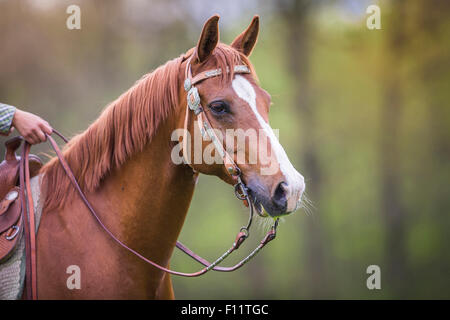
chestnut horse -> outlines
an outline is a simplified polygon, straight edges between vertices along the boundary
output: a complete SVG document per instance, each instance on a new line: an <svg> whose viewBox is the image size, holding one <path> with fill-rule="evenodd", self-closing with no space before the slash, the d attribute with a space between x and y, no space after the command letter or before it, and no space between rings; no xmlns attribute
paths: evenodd
<svg viewBox="0 0 450 320"><path fill-rule="evenodd" d="M104 110L101 115L87 130L71 139L65 148L63 154L85 194L102 221L115 236L134 250L163 266L167 266L187 213L197 180L197 172L216 176L228 183L232 183L222 163L211 164L190 162L174 163L171 154L178 142L171 138L174 130L184 128L187 100L184 87L186 65L190 60L192 75L213 69L229 70L221 75L201 82L197 86L205 112L214 128L224 132L228 129L255 129L268 137L268 152L266 158L255 163L239 163L243 181L247 185L252 201L260 209L262 205L273 218L297 210L305 187L303 178L292 166L268 123L270 95L257 84L256 76L248 58L256 42L259 30L259 18L255 15L250 26L229 45L219 43L218 16L213 16L204 25L197 46L145 76ZM42 216L37 236L37 286L39 299L173 299L174 295L170 275L144 262L120 246L100 227L74 189L57 159L54 158L41 169L41 188L44 200ZM66 269L72 265L78 266L81 273L81 289L68 290ZM186 125L191 135L191 148L200 133L194 131L195 116L192 112ZM233 74L235 65L246 65L252 71L248 74ZM263 166L276 167L271 174L260 174ZM238 150L228 150L235 157ZM206 148L207 144L204 140L200 147Z"/></svg>

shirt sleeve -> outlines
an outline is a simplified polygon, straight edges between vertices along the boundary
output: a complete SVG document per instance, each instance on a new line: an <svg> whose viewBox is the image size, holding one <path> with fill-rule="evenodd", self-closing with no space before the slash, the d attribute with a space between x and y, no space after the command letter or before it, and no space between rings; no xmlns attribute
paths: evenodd
<svg viewBox="0 0 450 320"><path fill-rule="evenodd" d="M4 134L8 134L10 130L12 123L12 122L16 109L14 106L11 106L6 104L0 103L0 133Z"/></svg>

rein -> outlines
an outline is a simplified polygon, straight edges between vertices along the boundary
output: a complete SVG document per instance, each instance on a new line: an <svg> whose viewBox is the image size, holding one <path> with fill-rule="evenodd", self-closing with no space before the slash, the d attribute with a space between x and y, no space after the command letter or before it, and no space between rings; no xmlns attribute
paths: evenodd
<svg viewBox="0 0 450 320"><path fill-rule="evenodd" d="M208 135L213 142L216 149L223 158L226 172L235 182L235 194L249 209L249 218L247 224L241 228L230 248L224 253L211 263L198 255L177 240L176 247L193 259L206 267L194 273L187 273L170 270L145 257L125 244L112 233L103 223L83 192L56 142L50 135L46 135L47 140L55 152L63 169L82 200L92 215L106 233L122 247L147 263L164 272L185 277L196 277L204 274L211 270L222 272L229 272L239 269L251 259L268 243L275 238L278 224L278 218L256 248L246 257L232 267L223 267L217 266L233 252L238 249L249 236L249 230L252 223L254 212L254 207L249 197L246 187L241 178L241 171L232 158L227 152L215 134L206 115L200 103L200 97L197 89L194 85L206 79L220 75L222 71L218 69L205 71L192 78L190 64L189 60L186 67L186 78L184 87L187 92L187 107L184 125L186 135L188 119L191 109L197 117L197 123L204 137ZM34 210L30 184L30 178L28 166L28 158L31 145L25 141L20 162L20 188L22 195L22 203L26 244L26 286L28 299L37 299L36 260L36 242ZM234 68L234 73L250 73L249 67L243 65L239 65ZM190 165L186 154L187 140L185 135L183 141L183 154L186 164ZM67 143L67 139L57 131L52 131ZM26 212L28 206L28 216Z"/></svg>

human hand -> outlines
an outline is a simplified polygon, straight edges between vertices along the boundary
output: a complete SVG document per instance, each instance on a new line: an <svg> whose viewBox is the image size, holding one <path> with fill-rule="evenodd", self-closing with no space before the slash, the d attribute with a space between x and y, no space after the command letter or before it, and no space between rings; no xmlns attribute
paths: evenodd
<svg viewBox="0 0 450 320"><path fill-rule="evenodd" d="M53 129L51 127L48 122L37 116L31 113L23 111L17 109L12 120L12 124L24 138L28 142L31 144L35 144L43 142L46 140L45 134L51 134Z"/></svg>

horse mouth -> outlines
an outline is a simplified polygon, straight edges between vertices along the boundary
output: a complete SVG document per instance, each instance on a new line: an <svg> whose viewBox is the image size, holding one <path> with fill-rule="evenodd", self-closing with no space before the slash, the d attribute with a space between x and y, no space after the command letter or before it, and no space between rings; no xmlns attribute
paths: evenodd
<svg viewBox="0 0 450 320"><path fill-rule="evenodd" d="M270 218L268 217L275 218L276 218L287 215L291 212L283 212L275 211L269 206L266 208L258 198L254 196L250 193L249 196L250 196L250 200L252 203L256 213L261 217L264 218Z"/></svg>
<svg viewBox="0 0 450 320"><path fill-rule="evenodd" d="M253 205L255 211L260 217L265 218L271 217L276 218L288 215L295 211L299 208L302 201L300 198L298 202L296 209L292 211L288 211L274 207L270 202L265 201L264 197L260 197L257 193L250 189L248 190L250 200Z"/></svg>
<svg viewBox="0 0 450 320"><path fill-rule="evenodd" d="M254 208L259 216L265 218L269 216L269 214L265 210L262 204L257 200L253 197L251 197L251 201L253 205Z"/></svg>

